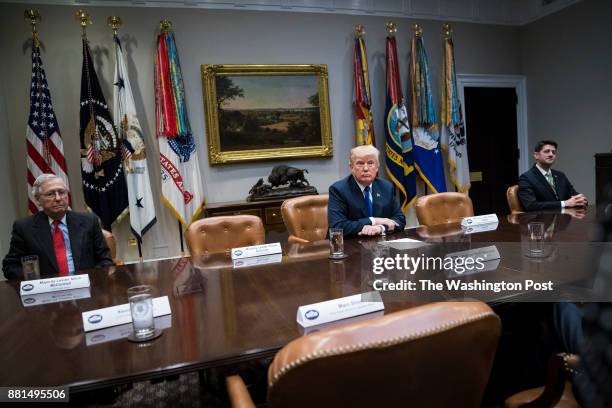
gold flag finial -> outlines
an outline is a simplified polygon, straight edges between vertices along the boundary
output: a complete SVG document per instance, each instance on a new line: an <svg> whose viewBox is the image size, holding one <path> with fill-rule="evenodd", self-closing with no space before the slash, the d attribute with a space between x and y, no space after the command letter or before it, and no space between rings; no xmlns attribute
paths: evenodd
<svg viewBox="0 0 612 408"><path fill-rule="evenodd" d="M24 18L29 20L31 25L32 33L32 37L34 46L39 47L39 42L37 30L37 22L41 20L41 15L37 9L26 9L24 12Z"/></svg>
<svg viewBox="0 0 612 408"><path fill-rule="evenodd" d="M386 27L387 33L391 36L393 36L397 31L397 27L394 22L393 22L390 21L386 23Z"/></svg>
<svg viewBox="0 0 612 408"><path fill-rule="evenodd" d="M447 24L444 24L442 28L443 28L444 36L445 34L445 39L451 39L452 29L450 25L450 24L445 23Z"/></svg>
<svg viewBox="0 0 612 408"><path fill-rule="evenodd" d="M167 32L171 30L172 28L172 23L168 20L165 19L160 21L160 30L163 32Z"/></svg>
<svg viewBox="0 0 612 408"><path fill-rule="evenodd" d="M354 27L354 31L357 38L362 38L365 34L365 28L363 25L359 24Z"/></svg>
<svg viewBox="0 0 612 408"><path fill-rule="evenodd" d="M86 35L86 29L87 25L91 25L92 24L92 20L90 16L86 11L80 9L76 11L75 19L79 22L82 29L82 36L85 37Z"/></svg>
<svg viewBox="0 0 612 408"><path fill-rule="evenodd" d="M122 24L122 21L120 17L116 16L109 16L107 19L107 23L112 29L115 36L117 35L118 31Z"/></svg>
<svg viewBox="0 0 612 408"><path fill-rule="evenodd" d="M416 37L421 37L423 33L423 30L420 24L414 24L413 27L414 32Z"/></svg>

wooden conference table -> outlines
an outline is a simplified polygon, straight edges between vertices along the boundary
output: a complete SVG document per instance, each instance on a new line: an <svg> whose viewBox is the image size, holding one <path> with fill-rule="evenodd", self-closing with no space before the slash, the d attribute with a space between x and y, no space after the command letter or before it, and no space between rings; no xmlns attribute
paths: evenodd
<svg viewBox="0 0 612 408"><path fill-rule="evenodd" d="M74 300L26 307L19 295L17 282L0 282L0 355L2 359L0 386L67 386L75 392L156 378L270 356L290 341L304 334L304 330L296 323L296 311L299 306L364 292L372 289L371 258L381 254L377 243L381 238L345 240L345 250L350 257L337 263L328 259L327 241L296 245L284 245L282 261L265 265L234 268L225 254L206 257L174 259L89 271L91 280L90 297ZM590 278L586 264L589 255L586 244L595 225L595 213L591 210L584 219L573 219L567 215L538 213L509 218L501 217L497 230L464 235L457 224L435 229L419 228L387 236L387 240L409 237L430 242L429 248L451 247L460 250L495 244L501 253L501 260L489 271L457 278L470 280L482 278L512 280L550 280L570 288L576 282L588 283ZM161 337L149 343L132 343L124 339L111 340L115 334L102 331L83 333L82 312L128 302L125 294L128 288L138 284L149 284L157 288L157 296L169 296L172 313L163 324L167 327ZM522 255L527 223L535 220L544 221L552 242L559 245L548 259L532 260ZM398 298L391 299L385 292L385 314L434 300L420 293L404 293ZM510 293L487 293L484 300L490 303L516 301L521 295L536 301L534 292ZM435 296L451 298L458 294L438 293ZM383 256L394 256L394 252L386 251ZM569 250L562 245L572 245Z"/></svg>

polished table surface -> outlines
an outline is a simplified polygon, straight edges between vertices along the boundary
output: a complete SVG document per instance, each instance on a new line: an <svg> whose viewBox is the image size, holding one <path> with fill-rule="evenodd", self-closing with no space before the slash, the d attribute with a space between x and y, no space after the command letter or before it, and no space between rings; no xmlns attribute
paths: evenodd
<svg viewBox="0 0 612 408"><path fill-rule="evenodd" d="M372 258L376 256L394 256L394 251L380 251L379 238L345 239L345 250L350 257L342 261L329 261L327 241L285 246L281 262L264 265L235 268L225 254L194 258L189 257L89 271L92 297L25 308L19 295L18 282L0 282L0 354L2 358L0 385L42 386L67 385L73 392L221 366L272 355L290 341L304 334L304 330L296 323L296 311L299 306L355 294L370 290ZM590 211L584 219L575 219L565 214L542 213L503 217L495 231L466 234L455 224L434 228L418 228L387 236L387 241L405 237L431 242L425 251L462 250L497 245L502 259L486 276L509 281L530 278L537 280L552 280L571 288L574 282L589 282L590 276L585 262L590 257L588 244L596 225L594 211ZM149 343L132 343L124 339L104 342L98 332L83 333L81 312L126 303L126 289L137 284L149 284L156 288L158 296L168 295L172 311L170 327L165 329L161 337ZM522 255L526 237L526 224L533 221L543 221L556 247L547 260L531 260ZM420 293L404 293L398 298L384 292L385 314L432 300ZM491 303L513 301L515 296L533 296L534 292L524 293L487 293L484 300ZM484 273L459 277L466 280L479 279ZM436 296L457 296L441 293Z"/></svg>

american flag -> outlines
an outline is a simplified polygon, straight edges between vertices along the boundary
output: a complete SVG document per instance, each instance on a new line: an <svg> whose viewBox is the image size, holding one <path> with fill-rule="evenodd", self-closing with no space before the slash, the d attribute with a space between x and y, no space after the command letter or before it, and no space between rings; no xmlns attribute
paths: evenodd
<svg viewBox="0 0 612 408"><path fill-rule="evenodd" d="M27 155L28 208L31 213L39 212L31 190L34 182L38 176L44 173L52 173L62 178L68 188L67 168L63 150L63 144L58 123L54 111L44 69L40 55L40 48L34 44L32 51L32 74L30 96L30 111L26 133Z"/></svg>

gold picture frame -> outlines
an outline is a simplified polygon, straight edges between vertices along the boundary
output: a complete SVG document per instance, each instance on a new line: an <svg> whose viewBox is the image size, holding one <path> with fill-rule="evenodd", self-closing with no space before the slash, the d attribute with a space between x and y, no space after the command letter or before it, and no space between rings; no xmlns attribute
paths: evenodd
<svg viewBox="0 0 612 408"><path fill-rule="evenodd" d="M205 104L209 161L211 165L279 159L316 157L329 158L333 156L328 89L328 71L326 65L250 65L237 64L227 65L207 64L201 66L202 85Z"/></svg>

